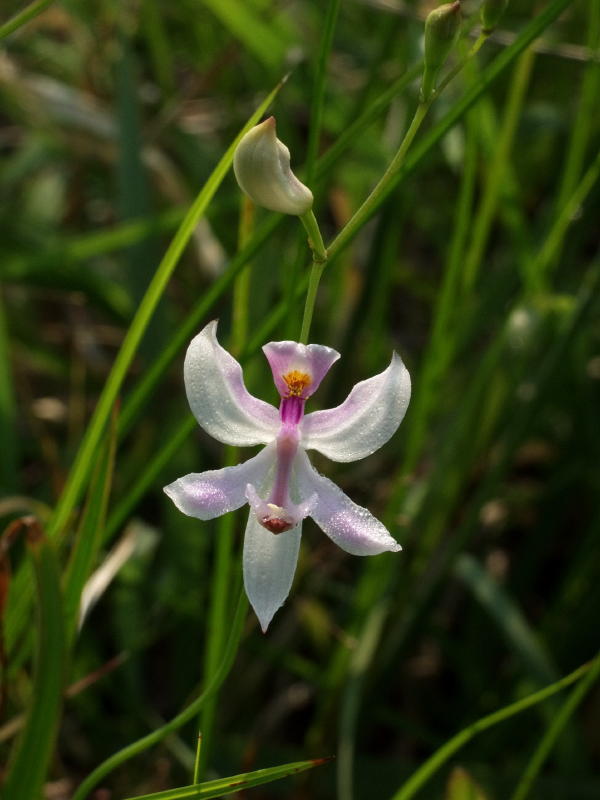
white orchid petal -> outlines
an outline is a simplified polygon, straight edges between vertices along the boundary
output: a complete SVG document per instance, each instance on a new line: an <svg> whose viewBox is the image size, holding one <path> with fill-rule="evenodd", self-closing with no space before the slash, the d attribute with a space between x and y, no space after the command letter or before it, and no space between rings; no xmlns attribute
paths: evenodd
<svg viewBox="0 0 600 800"><path fill-rule="evenodd" d="M302 497L309 497L312 493L317 493L317 502L309 514L328 536L340 547L347 552L354 555L374 555L387 551L398 551L402 548L391 536L383 524L366 509L356 504L334 483L320 474L314 469L305 453L300 453L297 461L296 478Z"/></svg>
<svg viewBox="0 0 600 800"><path fill-rule="evenodd" d="M246 593L265 633L275 613L285 601L291 588L297 562L301 536L301 523L289 530L278 534L274 534L262 527L256 518L255 514L251 511L246 529L244 541L243 560L244 582Z"/></svg>
<svg viewBox="0 0 600 800"><path fill-rule="evenodd" d="M301 424L302 446L306 449L315 449L332 460L340 462L354 461L368 456L385 444L397 429L405 414L410 398L411 387L409 374L400 357L395 352L391 362L385 371L369 379L356 384L344 402L333 409L314 412L305 416Z"/></svg>
<svg viewBox="0 0 600 800"><path fill-rule="evenodd" d="M169 496L179 510L187 515L203 520L209 520L239 508L246 503L246 487L249 481L260 484L264 482L270 470L275 466L275 444L271 444L263 449L258 455L239 465L216 470L189 474L164 487L163 491Z"/></svg>
<svg viewBox="0 0 600 800"><path fill-rule="evenodd" d="M216 338L217 322L212 320L190 343L185 357L184 376L187 395L191 409L200 425L214 438L224 443L237 446L248 446L267 443L273 440L279 427L279 415L274 407L252 396L246 389L240 365L219 343Z"/></svg>

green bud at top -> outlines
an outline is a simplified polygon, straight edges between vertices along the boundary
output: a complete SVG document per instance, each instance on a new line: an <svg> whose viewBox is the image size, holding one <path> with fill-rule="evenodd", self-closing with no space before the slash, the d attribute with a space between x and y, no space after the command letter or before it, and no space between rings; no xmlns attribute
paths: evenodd
<svg viewBox="0 0 600 800"><path fill-rule="evenodd" d="M508 5L509 0L484 0L480 10L480 16L483 33L488 34L495 28L503 15Z"/></svg>
<svg viewBox="0 0 600 800"><path fill-rule="evenodd" d="M430 12L425 23L424 58L424 69L421 87L421 99L423 103L430 99L435 89L439 72L457 39L461 24L460 1L442 5Z"/></svg>
<svg viewBox="0 0 600 800"><path fill-rule="evenodd" d="M272 116L246 133L239 142L234 155L233 168L239 186L255 204L277 212L301 216L313 206L313 196L311 191L297 179L290 169L290 151L276 136L276 121Z"/></svg>

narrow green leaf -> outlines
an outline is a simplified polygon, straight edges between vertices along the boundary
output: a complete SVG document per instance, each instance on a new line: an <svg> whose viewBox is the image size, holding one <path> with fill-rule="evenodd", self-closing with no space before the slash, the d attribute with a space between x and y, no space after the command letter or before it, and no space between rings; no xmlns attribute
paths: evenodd
<svg viewBox="0 0 600 800"><path fill-rule="evenodd" d="M31 800L40 797L55 743L62 697L65 653L65 639L63 613L58 566L52 544L43 533L37 520L31 517L22 521L27 530L28 550L33 562L38 612L35 661L35 670L30 706L25 727L16 747L4 789L6 797L12 800Z"/></svg>
<svg viewBox="0 0 600 800"><path fill-rule="evenodd" d="M569 719L592 686L598 679L600 675L600 655L599 653L585 678L573 689L560 709L555 715L535 750L515 791L512 800L525 800L544 762L550 753L558 738L563 731Z"/></svg>
<svg viewBox="0 0 600 800"><path fill-rule="evenodd" d="M0 40L6 37L20 28L43 11L50 5L53 0L35 0L6 22L0 26Z"/></svg>
<svg viewBox="0 0 600 800"><path fill-rule="evenodd" d="M393 796L391 800L410 800L419 790L438 770L456 752L480 733L509 718L541 702L582 678L590 669L595 662L588 662L563 678L539 691L532 694L481 718L461 731L451 738L426 760L399 790Z"/></svg>
<svg viewBox="0 0 600 800"><path fill-rule="evenodd" d="M284 82L280 82L257 108L223 156L202 189L186 215L170 244L147 290L122 344L70 473L66 486L55 511L49 531L52 536L62 529L79 497L90 469L99 441L115 400L143 335L172 274L199 220L205 212L231 165L236 146L243 135L255 124L272 102Z"/></svg>
<svg viewBox="0 0 600 800"><path fill-rule="evenodd" d="M263 769L185 787L135 797L128 800L206 800L248 789L296 774L329 762L332 758L322 758L305 761L294 762L276 767Z"/></svg>
<svg viewBox="0 0 600 800"><path fill-rule="evenodd" d="M117 412L115 407L110 426L91 482L86 505L78 531L76 535L69 562L66 569L63 583L66 631L69 641L73 638L77 626L81 595L85 584L95 564L97 556L103 541L106 516L114 469L117 437Z"/></svg>
<svg viewBox="0 0 600 800"><path fill-rule="evenodd" d="M282 64L288 43L285 31L276 19L271 19L268 24L255 14L248 3L237 0L203 0L204 3L231 33L237 39L262 63L269 68L279 68Z"/></svg>

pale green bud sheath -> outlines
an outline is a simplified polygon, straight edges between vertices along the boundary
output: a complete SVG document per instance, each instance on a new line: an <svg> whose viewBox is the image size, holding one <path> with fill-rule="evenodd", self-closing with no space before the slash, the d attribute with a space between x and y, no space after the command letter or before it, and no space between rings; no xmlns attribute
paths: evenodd
<svg viewBox="0 0 600 800"><path fill-rule="evenodd" d="M433 10L428 16L425 23L424 62L424 69L421 87L421 102L426 102L430 100L436 88L438 75L457 39L461 23L460 1L456 0L456 2L444 4Z"/></svg>
<svg viewBox="0 0 600 800"><path fill-rule="evenodd" d="M509 0L484 0L480 10L480 16L483 33L488 34L494 30L504 13L508 5Z"/></svg>
<svg viewBox="0 0 600 800"><path fill-rule="evenodd" d="M267 120L251 129L241 140L235 152L233 164L234 172L240 188L255 204L276 212L300 216L309 211L313 204L313 195L309 188L302 184L291 171L289 149L277 138L275 118L271 116Z"/></svg>

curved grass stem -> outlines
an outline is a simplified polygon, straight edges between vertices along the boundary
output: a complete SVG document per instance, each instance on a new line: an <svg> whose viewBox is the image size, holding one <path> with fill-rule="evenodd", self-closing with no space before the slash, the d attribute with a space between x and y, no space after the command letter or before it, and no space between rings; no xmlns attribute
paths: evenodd
<svg viewBox="0 0 600 800"><path fill-rule="evenodd" d="M417 792L449 758L478 734L511 717L539 703L577 681L587 673L595 662L588 662L568 675L544 688L499 710L481 718L452 737L429 758L421 766L390 800L409 800L414 797Z"/></svg>

